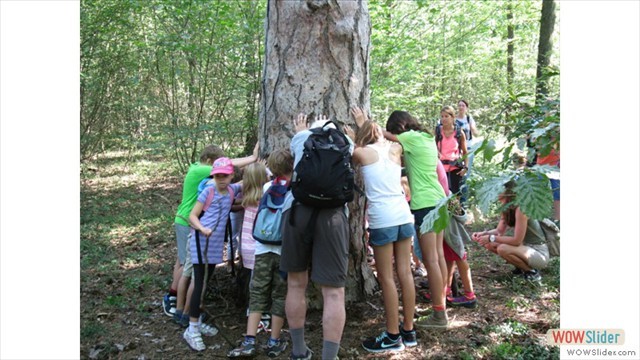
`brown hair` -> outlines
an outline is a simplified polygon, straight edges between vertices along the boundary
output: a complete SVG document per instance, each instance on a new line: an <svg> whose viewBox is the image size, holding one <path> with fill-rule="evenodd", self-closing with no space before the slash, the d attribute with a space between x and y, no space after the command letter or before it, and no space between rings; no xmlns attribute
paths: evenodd
<svg viewBox="0 0 640 360"><path fill-rule="evenodd" d="M267 165L270 170L274 176L278 176L289 175L293 172L293 164L294 160L291 152L287 149L279 149L272 152L269 156L267 160Z"/></svg>
<svg viewBox="0 0 640 360"><path fill-rule="evenodd" d="M509 227L514 227L516 222L516 218L515 214L517 206L513 203L516 197L516 195L513 189L515 186L515 181L511 180L504 184L505 191L500 195L506 199L506 204L507 208L502 212L502 218Z"/></svg>
<svg viewBox="0 0 640 360"><path fill-rule="evenodd" d="M370 120L366 120L358 130L356 134L355 142L358 147L363 147L369 144L375 143L378 139L378 125Z"/></svg>
<svg viewBox="0 0 640 360"><path fill-rule="evenodd" d="M242 180L243 182L242 193L243 191L242 205L243 207L252 206L257 206L263 194L263 185L269 181L266 170L266 167L261 163L257 162L249 165L245 168Z"/></svg>
<svg viewBox="0 0 640 360"><path fill-rule="evenodd" d="M427 130L423 129L416 119L409 113L405 111L394 110L390 115L387 121L386 126L386 130L391 133L397 135L405 132L411 130L417 131L428 132Z"/></svg>
<svg viewBox="0 0 640 360"><path fill-rule="evenodd" d="M223 151L219 146L212 144L213 145L209 145L204 148L200 155L200 162L202 163L206 163L213 164L214 161L219 158L224 156L224 152Z"/></svg>

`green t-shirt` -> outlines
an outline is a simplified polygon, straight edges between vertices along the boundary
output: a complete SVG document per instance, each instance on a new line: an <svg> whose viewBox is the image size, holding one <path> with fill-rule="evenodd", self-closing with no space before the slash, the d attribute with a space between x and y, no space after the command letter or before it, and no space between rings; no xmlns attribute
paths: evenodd
<svg viewBox="0 0 640 360"><path fill-rule="evenodd" d="M183 185L182 201L178 207L176 216L174 222L181 225L188 226L190 224L179 216L181 216L187 219L197 200L197 194L198 186L202 180L211 175L212 165L203 165L197 162L190 165L189 169L185 177Z"/></svg>
<svg viewBox="0 0 640 360"><path fill-rule="evenodd" d="M442 187L438 180L437 172L436 172L438 157L437 149L434 136L427 133L410 130L399 135L397 137L403 148L404 160L407 171L411 193L411 210L418 210L423 208L436 206L440 199L446 196Z"/></svg>

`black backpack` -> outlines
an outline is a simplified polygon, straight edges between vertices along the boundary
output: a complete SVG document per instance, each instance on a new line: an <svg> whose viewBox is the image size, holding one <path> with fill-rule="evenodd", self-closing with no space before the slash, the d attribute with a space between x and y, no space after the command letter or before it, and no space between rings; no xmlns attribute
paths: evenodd
<svg viewBox="0 0 640 360"><path fill-rule="evenodd" d="M295 167L291 182L292 193L296 201L315 208L334 208L342 206L354 199L354 172L351 165L350 143L344 132L327 126L334 122L330 121L320 128L310 129L311 133L305 142L302 157Z"/></svg>
<svg viewBox="0 0 640 360"><path fill-rule="evenodd" d="M438 124L435 129L435 138L436 144L439 144L443 138L442 133L442 124ZM454 124L456 141L460 144L460 138L462 135L462 128L458 122L457 119Z"/></svg>

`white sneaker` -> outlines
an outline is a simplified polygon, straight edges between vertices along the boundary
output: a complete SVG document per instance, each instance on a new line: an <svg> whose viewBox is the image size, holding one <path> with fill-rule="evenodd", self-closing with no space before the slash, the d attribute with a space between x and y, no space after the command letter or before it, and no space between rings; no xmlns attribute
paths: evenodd
<svg viewBox="0 0 640 360"><path fill-rule="evenodd" d="M214 336L220 331L214 326L213 326L203 323L202 322L199 326L201 334L207 336Z"/></svg>
<svg viewBox="0 0 640 360"><path fill-rule="evenodd" d="M198 351L203 351L207 348L206 347L204 343L200 332L197 332L193 333L188 330L190 329L186 329L183 335L183 337L187 343L193 350Z"/></svg>

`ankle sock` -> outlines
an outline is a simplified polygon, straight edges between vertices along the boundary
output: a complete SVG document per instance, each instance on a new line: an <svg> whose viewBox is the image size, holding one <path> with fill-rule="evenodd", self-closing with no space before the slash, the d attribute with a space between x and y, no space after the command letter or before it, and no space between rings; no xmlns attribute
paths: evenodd
<svg viewBox="0 0 640 360"><path fill-rule="evenodd" d="M255 344L256 340L256 337L254 336L246 335L245 337L244 344Z"/></svg>
<svg viewBox="0 0 640 360"><path fill-rule="evenodd" d="M466 292L466 290L464 295L466 299L471 300L475 298L475 293L473 291L469 292Z"/></svg>
<svg viewBox="0 0 640 360"><path fill-rule="evenodd" d="M445 310L445 306L443 305L433 305L433 310L436 311L443 311Z"/></svg>
<svg viewBox="0 0 640 360"><path fill-rule="evenodd" d="M177 290L171 289L169 291L169 296L177 297Z"/></svg>
<svg viewBox="0 0 640 360"><path fill-rule="evenodd" d="M270 337L269 336L268 345L268 346L272 346L276 345L279 341L279 339L274 339Z"/></svg>
<svg viewBox="0 0 640 360"><path fill-rule="evenodd" d="M398 334L392 334L388 332L387 331L387 335L391 340L396 341L400 336L399 332Z"/></svg>
<svg viewBox="0 0 640 360"><path fill-rule="evenodd" d="M197 322L191 322L190 320L189 324L189 328L188 328L190 333L200 332L199 327L199 323Z"/></svg>

